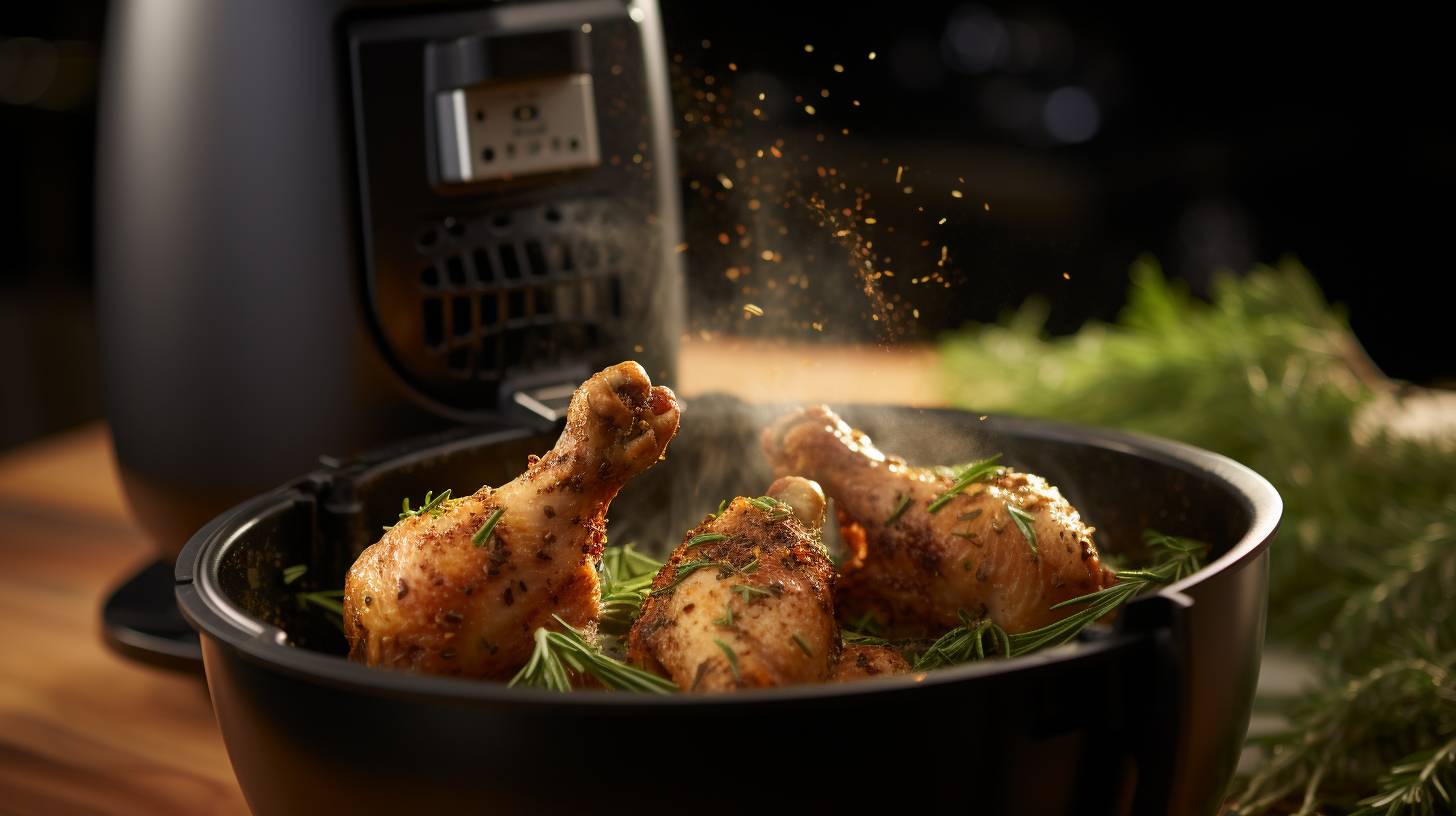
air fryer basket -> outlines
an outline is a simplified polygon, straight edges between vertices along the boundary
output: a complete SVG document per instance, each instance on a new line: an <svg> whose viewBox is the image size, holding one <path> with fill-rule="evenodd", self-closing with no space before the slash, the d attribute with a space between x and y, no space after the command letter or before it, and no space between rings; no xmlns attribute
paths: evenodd
<svg viewBox="0 0 1456 816"><path fill-rule="evenodd" d="M629 803L709 812L743 807L742 780L772 775L778 804L797 803L814 811L877 801L1013 813L1213 813L1233 769L1246 727L1263 637L1268 544L1281 509L1267 482L1227 459L1171 443L1032 421L989 418L963 412L858 406L841 413L911 462L956 462L1001 450L1007 462L1057 482L1095 526L1103 549L1135 555L1143 528L1199 538L1213 545L1206 570L1128 608L1113 630L1053 652L906 677L728 695L662 698L596 693L565 695L365 668L345 661L338 631L301 608L281 577L284 566L309 563L306 588L338 587L350 562L397 515L400 498L450 488L458 493L509 480L555 436L522 429L451 440L318 473L238 507L197 534L178 563L178 601L202 634L209 681L231 757L250 802L258 812L466 807L616 809ZM770 479L756 433L782 407L754 408L724 397L691 401L667 458L628 486L611 508L610 537L661 555L725 497L760 492Z"/></svg>

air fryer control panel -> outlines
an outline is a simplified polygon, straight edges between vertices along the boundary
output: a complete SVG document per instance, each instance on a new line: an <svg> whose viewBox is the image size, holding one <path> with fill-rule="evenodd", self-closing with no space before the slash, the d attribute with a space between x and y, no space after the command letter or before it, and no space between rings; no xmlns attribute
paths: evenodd
<svg viewBox="0 0 1456 816"><path fill-rule="evenodd" d="M514 83L495 84L438 92L436 99L436 127L439 138L440 175L445 183L467 183L594 167L600 164L592 75L583 73Z"/></svg>
<svg viewBox="0 0 1456 816"><path fill-rule="evenodd" d="M665 61L654 7L614 0L502 4L480 11L361 18L346 25L353 94L362 232L362 287L365 317L405 388L445 415L465 417L517 409L612 362L637 358L654 377L670 378L683 317L681 270L676 252L681 230L670 134Z"/></svg>

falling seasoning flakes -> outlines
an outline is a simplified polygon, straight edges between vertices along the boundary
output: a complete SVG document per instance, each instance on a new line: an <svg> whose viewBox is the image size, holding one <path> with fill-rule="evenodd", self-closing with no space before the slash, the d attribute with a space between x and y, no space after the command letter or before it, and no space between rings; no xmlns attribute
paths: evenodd
<svg viewBox="0 0 1456 816"><path fill-rule="evenodd" d="M735 72L739 69L735 62L729 62L728 65L729 70Z"/></svg>
<svg viewBox="0 0 1456 816"><path fill-rule="evenodd" d="M833 71L836 73L844 73L844 66L837 63L833 65Z"/></svg>
<svg viewBox="0 0 1456 816"><path fill-rule="evenodd" d="M948 258L948 246L942 244L939 261L938 260L937 266L944 266Z"/></svg>
<svg viewBox="0 0 1456 816"><path fill-rule="evenodd" d="M633 348L634 353L643 353L645 349L642 344L635 344Z"/></svg>
<svg viewBox="0 0 1456 816"><path fill-rule="evenodd" d="M809 115L814 115L816 112L815 106L807 104L804 107L804 111Z"/></svg>
<svg viewBox="0 0 1456 816"><path fill-rule="evenodd" d="M988 202L983 202L983 209L987 212L989 212L991 208Z"/></svg>
<svg viewBox="0 0 1456 816"><path fill-rule="evenodd" d="M939 225L943 225L947 223L947 217L943 217L939 219L938 223Z"/></svg>
<svg viewBox="0 0 1456 816"><path fill-rule="evenodd" d="M765 250L760 253L761 259L766 262L773 262L775 253L770 250Z"/></svg>
<svg viewBox="0 0 1456 816"><path fill-rule="evenodd" d="M904 165L897 165L896 170L895 179L895 183L897 184L901 183L904 169Z"/></svg>
<svg viewBox="0 0 1456 816"><path fill-rule="evenodd" d="M1062 272L1062 278L1069 281L1070 279L1070 274L1066 272Z"/></svg>
<svg viewBox="0 0 1456 816"><path fill-rule="evenodd" d="M727 190L733 189L733 181L725 175L721 173L717 175L717 179L723 188Z"/></svg>
<svg viewBox="0 0 1456 816"><path fill-rule="evenodd" d="M875 60L877 55L875 51L870 51L868 54L868 59L872 61Z"/></svg>
<svg viewBox="0 0 1456 816"><path fill-rule="evenodd" d="M684 242L675 246L675 254L681 254L685 252L689 249L689 243Z"/></svg>
<svg viewBox="0 0 1456 816"><path fill-rule="evenodd" d="M873 225L877 223L877 219L873 217L868 217L864 219L864 223L868 225Z"/></svg>
<svg viewBox="0 0 1456 816"><path fill-rule="evenodd" d="M805 44L804 49L805 53L813 53L815 47L811 44Z"/></svg>
<svg viewBox="0 0 1456 816"><path fill-rule="evenodd" d="M953 189L951 192L951 196L954 198L959 199L963 198L963 193L958 189Z"/></svg>
<svg viewBox="0 0 1456 816"><path fill-rule="evenodd" d="M743 310L746 319L751 319L755 317L762 317L764 314L764 310L756 304L748 303L743 306Z"/></svg>
<svg viewBox="0 0 1456 816"><path fill-rule="evenodd" d="M721 245L726 246L730 243L730 236L725 232L721 232L718 236L718 240Z"/></svg>

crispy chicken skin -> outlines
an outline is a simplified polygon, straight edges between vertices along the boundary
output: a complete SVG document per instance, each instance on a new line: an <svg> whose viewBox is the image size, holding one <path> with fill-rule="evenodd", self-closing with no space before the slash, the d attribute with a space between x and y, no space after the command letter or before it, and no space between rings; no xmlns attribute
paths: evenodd
<svg viewBox="0 0 1456 816"><path fill-rule="evenodd" d="M829 679L833 682L842 682L869 678L878 676L904 673L910 671L910 664L892 647L884 645L845 645Z"/></svg>
<svg viewBox="0 0 1456 816"><path fill-rule="evenodd" d="M818 485L799 477L786 477L775 481L766 494L784 503L767 511L745 497L734 498L722 511L689 532L654 579L653 589L628 637L628 654L631 661L671 679L683 690L700 692L781 686L827 679L838 657L839 639L833 604L835 573L820 540L826 501ZM695 538L717 534L725 538L692 544Z"/></svg>
<svg viewBox="0 0 1456 816"><path fill-rule="evenodd" d="M1023 632L1049 623L1074 610L1050 610L1055 603L1114 584L1115 575L1101 564L1090 529L1057 489L1038 476L1009 470L988 481L971 485L932 514L927 506L954 483L954 479L880 452L866 434L852 428L826 406L815 406L782 417L762 433L763 448L776 473L793 473L817 480L836 503L850 557L843 565L836 600L841 620L858 620L869 614L893 637L933 637L959 624L958 611L988 616L1010 633ZM1036 552L1010 515L1012 506L1026 511L1035 534ZM910 499L903 512L895 513L906 496Z"/></svg>
<svg viewBox="0 0 1456 816"><path fill-rule="evenodd" d="M536 627L550 625L553 612L575 627L593 623L598 615L599 589L594 562L603 548L607 506L627 480L659 460L678 427L680 412L674 394L665 387L654 387L639 364L626 361L591 376L572 396L565 429L552 450L542 457L532 457L525 472L500 488L482 487L471 496L445 501L437 511L403 519L361 554L346 576L343 621L352 659L372 665L479 678L507 679L530 657ZM503 511L488 538L478 544L472 539L497 509Z"/></svg>

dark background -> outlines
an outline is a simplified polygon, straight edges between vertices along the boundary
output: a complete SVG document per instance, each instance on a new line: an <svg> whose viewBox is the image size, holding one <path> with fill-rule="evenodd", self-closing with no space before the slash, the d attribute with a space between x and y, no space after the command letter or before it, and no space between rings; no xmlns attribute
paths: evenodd
<svg viewBox="0 0 1456 816"><path fill-rule="evenodd" d="M833 98L811 123L785 109L770 110L767 125L797 131L851 129L833 148L835 159L889 185L875 163L912 155L918 196L887 204L881 221L912 218L913 205L964 185L972 215L981 200L993 205L951 235L962 282L948 296L934 299L909 339L928 340L963 321L990 319L1034 292L1052 301L1052 329L1067 332L1086 319L1113 317L1125 293L1127 265L1143 251L1157 255L1166 270L1202 292L1214 271L1295 256L1311 269L1331 299L1346 304L1357 333L1379 365L1392 376L1433 384L1456 377L1446 296L1456 160L1449 110L1451 74L1439 25L1383 6L1339 14L1265 6L1254 15L1206 5L1134 12L1084 4L988 6L934 2L856 7L841 3L709 3L663 0L670 52L683 55L677 71L722 74L732 60L743 83L774 83L791 95L835 83ZM92 189L96 95L107 3L4 4L0 20L0 449L101 415L93 316ZM693 250L693 316L704 324L722 284L714 259ZM714 177L716 158L684 132L684 177ZM723 216L685 190L690 225L711 232ZM864 99L862 109L844 106L846 95Z"/></svg>

